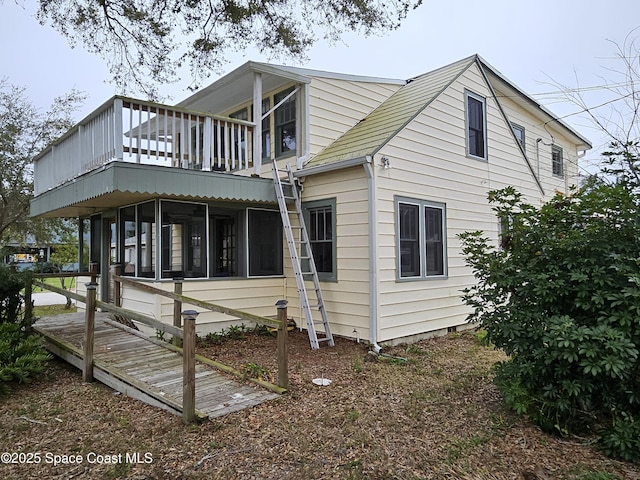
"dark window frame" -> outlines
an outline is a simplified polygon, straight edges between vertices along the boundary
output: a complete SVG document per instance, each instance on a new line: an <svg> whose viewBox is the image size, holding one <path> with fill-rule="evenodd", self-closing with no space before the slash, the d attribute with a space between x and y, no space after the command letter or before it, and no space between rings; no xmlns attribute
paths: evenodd
<svg viewBox="0 0 640 480"><path fill-rule="evenodd" d="M287 100L274 111L274 125L275 133L274 137L275 143L275 157L278 159L296 155L298 143L297 132L297 92ZM274 105L276 105L295 90L293 86L274 95ZM293 132L293 148L288 148L284 151L284 131Z"/></svg>
<svg viewBox="0 0 640 480"><path fill-rule="evenodd" d="M465 124L466 152L467 156L472 158L484 160L488 159L487 123L486 98L472 92L465 90ZM481 108L481 113L477 111L478 107Z"/></svg>
<svg viewBox="0 0 640 480"><path fill-rule="evenodd" d="M552 145L551 148L552 172L553 176L558 177L564 177L563 150L562 148L556 145Z"/></svg>
<svg viewBox="0 0 640 480"><path fill-rule="evenodd" d="M304 220L315 261L319 281L337 282L337 227L336 198L332 198L324 199L306 202L302 203ZM332 267L326 271L327 260L326 256L321 252L326 249L326 245L330 245L330 250L329 259ZM330 222L330 238L326 239L326 214L328 211L331 215ZM320 219L319 213L322 217L323 228L316 228ZM304 270L308 270L308 265L303 262L302 266Z"/></svg>
<svg viewBox="0 0 640 480"><path fill-rule="evenodd" d="M283 232L280 214L279 210L275 210L252 207L246 208L247 240L247 278L280 276L284 275L283 238ZM258 212L263 212L271 217L265 224L275 228L270 232L272 235L273 245L269 245L269 235L263 231L256 232L253 215L258 215ZM270 259L274 260L273 267L265 266L264 259ZM266 247L273 250L270 254L261 251L261 247ZM255 241L260 241L260 244L256 244Z"/></svg>
<svg viewBox="0 0 640 480"><path fill-rule="evenodd" d="M446 204L444 203L405 197L395 196L396 250L396 281L405 281L444 279L448 278L447 235L446 218ZM434 219L437 219L438 229L434 230Z"/></svg>
<svg viewBox="0 0 640 480"><path fill-rule="evenodd" d="M526 131L524 126L512 122L511 125L513 131L517 141L521 145L522 149L522 150L526 152ZM519 136L520 133L521 139Z"/></svg>

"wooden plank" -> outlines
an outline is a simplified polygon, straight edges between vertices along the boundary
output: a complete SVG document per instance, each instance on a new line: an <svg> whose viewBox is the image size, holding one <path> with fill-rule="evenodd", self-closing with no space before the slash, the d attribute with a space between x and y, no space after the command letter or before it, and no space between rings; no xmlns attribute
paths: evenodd
<svg viewBox="0 0 640 480"><path fill-rule="evenodd" d="M241 372L229 366L203 356L196 354L196 360L223 372L230 374L240 379L248 381L274 392L278 394L284 394L287 390L271 383L253 378L245 378L245 375ZM182 354L182 348L152 338L144 337L147 341L161 346L172 351ZM134 335L142 337L143 334L124 325L119 324L116 326ZM113 322L107 319L106 323L111 323Z"/></svg>
<svg viewBox="0 0 640 480"><path fill-rule="evenodd" d="M96 314L96 342L93 372L95 379L132 397L174 413L181 414L183 394L181 348L150 338L139 332L106 318L106 314ZM216 417L278 396L272 393L243 385L217 372L219 370L241 378L241 373L212 360L198 356L198 362L194 368L196 418L205 418L209 414L200 407L204 405L211 406L211 410ZM44 336L47 349L81 369L83 363L81 349L83 335L82 314L77 314L58 320L44 319L34 326L34 330ZM65 339L67 335L77 338L77 346Z"/></svg>
<svg viewBox="0 0 640 480"><path fill-rule="evenodd" d="M94 371L96 366L120 382L123 382L139 390L147 396L154 398L159 401L182 413L182 405L171 398L166 398L149 386L129 375L123 372L106 365L101 361L95 358L94 365ZM81 353L79 349L59 338L47 336L47 341L72 354L77 357L81 358ZM196 411L195 416L202 419L208 418L206 414Z"/></svg>

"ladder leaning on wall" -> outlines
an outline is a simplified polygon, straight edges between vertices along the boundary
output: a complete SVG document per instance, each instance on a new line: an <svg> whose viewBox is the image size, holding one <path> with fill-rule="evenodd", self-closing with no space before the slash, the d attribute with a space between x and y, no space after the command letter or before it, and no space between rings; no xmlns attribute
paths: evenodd
<svg viewBox="0 0 640 480"><path fill-rule="evenodd" d="M283 171L287 176L282 180L277 164L274 159L272 169L275 189L291 260L294 271L302 309L305 319L310 342L312 349L318 349L321 342L327 342L330 347L335 345L328 321L317 272L307 230L305 224L300 197L296 182L289 163ZM312 279L315 296L315 304L310 303L309 294L310 290L305 284L305 277ZM319 311L321 320L315 320L312 313L316 307ZM284 195L284 187L291 187L291 196ZM318 332L315 327L322 325L324 332ZM293 226L291 220L294 216L297 220L297 224ZM299 230L299 236L294 235L294 229ZM319 333L325 336L318 339Z"/></svg>

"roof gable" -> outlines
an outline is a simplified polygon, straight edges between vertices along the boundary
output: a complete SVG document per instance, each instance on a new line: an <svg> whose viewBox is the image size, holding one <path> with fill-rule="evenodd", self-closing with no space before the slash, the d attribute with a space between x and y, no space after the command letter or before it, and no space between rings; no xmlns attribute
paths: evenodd
<svg viewBox="0 0 640 480"><path fill-rule="evenodd" d="M308 162L305 167L312 167L374 155L448 87L473 64L478 65L490 90L494 93L494 88L508 89L521 99L521 103L528 105L530 111L547 123L554 122L561 129L567 132L579 148L591 149L589 141L571 128L523 92L477 54L412 79L352 128Z"/></svg>
<svg viewBox="0 0 640 480"><path fill-rule="evenodd" d="M313 167L338 161L342 161L374 154L379 150L420 113L443 91L463 73L475 60L476 56L467 58L410 80L402 87L351 129L308 162L305 167Z"/></svg>

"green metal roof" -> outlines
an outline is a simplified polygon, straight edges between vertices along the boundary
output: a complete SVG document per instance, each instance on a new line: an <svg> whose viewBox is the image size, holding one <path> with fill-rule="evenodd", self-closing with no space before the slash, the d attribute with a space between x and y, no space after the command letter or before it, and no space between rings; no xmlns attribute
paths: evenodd
<svg viewBox="0 0 640 480"><path fill-rule="evenodd" d="M325 164L373 155L396 135L403 128L421 112L469 66L475 61L476 57L472 56L410 80L402 87L351 129L308 162L305 167L314 167Z"/></svg>
<svg viewBox="0 0 640 480"><path fill-rule="evenodd" d="M31 201L31 216L79 217L103 210L119 207L160 197L183 200L255 203L277 203L272 179L244 176L218 172L212 172L121 162L113 162L91 171L73 180L39 195Z"/></svg>
<svg viewBox="0 0 640 480"><path fill-rule="evenodd" d="M300 173L301 177L307 168L317 170L319 166L342 163L349 164L349 160L373 156L400 131L473 64L477 62L482 71L490 75L487 81L492 88L493 82L516 92L514 100L530 108L534 114L548 121L552 121L574 139L579 148L590 149L592 147L589 141L528 96L480 57L474 55L410 80L402 87L351 129L309 161Z"/></svg>

